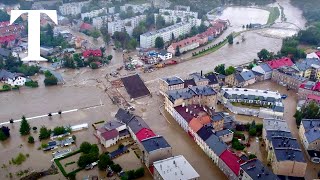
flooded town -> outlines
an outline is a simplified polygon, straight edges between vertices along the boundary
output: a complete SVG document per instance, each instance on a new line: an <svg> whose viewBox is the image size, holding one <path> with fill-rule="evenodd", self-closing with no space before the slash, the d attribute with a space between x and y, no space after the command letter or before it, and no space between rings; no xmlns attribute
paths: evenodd
<svg viewBox="0 0 320 180"><path fill-rule="evenodd" d="M0 179L162 179L166 180L181 179L320 179L320 46L320 38L306 34L312 31L320 31L316 17L311 20L295 0L265 0L263 4L248 0L244 3L219 1L218 5L200 10L190 2L180 4L170 0L154 0L110 1L88 0L78 1L68 0L13 2L5 0L0 5L0 108ZM58 24L53 23L48 16L41 15L41 56L47 58L49 62L24 61L33 42L28 42L28 22L26 13L13 24L9 24L11 11L20 9L45 10L57 10ZM319 42L303 40L311 36Z"/></svg>

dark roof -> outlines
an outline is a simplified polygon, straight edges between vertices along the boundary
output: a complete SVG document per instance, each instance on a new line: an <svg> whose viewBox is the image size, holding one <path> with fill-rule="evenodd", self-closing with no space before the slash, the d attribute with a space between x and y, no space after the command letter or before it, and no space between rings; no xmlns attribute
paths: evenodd
<svg viewBox="0 0 320 180"><path fill-rule="evenodd" d="M288 148L299 149L299 145L296 139L291 137L278 137L275 136L271 137L271 142L274 148Z"/></svg>
<svg viewBox="0 0 320 180"><path fill-rule="evenodd" d="M284 106L276 106L272 109L276 112L284 112Z"/></svg>
<svg viewBox="0 0 320 180"><path fill-rule="evenodd" d="M241 75L239 74L235 74L235 78L238 82L239 83L244 82L245 81Z"/></svg>
<svg viewBox="0 0 320 180"><path fill-rule="evenodd" d="M132 131L132 132L136 134L136 133L140 131L141 129L146 128L150 129L150 128L142 118L138 116L135 116L127 125L129 126Z"/></svg>
<svg viewBox="0 0 320 180"><path fill-rule="evenodd" d="M255 76L263 76L264 74L254 71L252 71Z"/></svg>
<svg viewBox="0 0 320 180"><path fill-rule="evenodd" d="M214 74L213 74L206 75L206 78L209 79L209 85L216 84L218 84L218 79L216 75Z"/></svg>
<svg viewBox="0 0 320 180"><path fill-rule="evenodd" d="M128 124L130 120L134 117L134 115L130 113L131 112L125 110L121 108L117 111L117 112L115 116L117 120L118 120L126 124Z"/></svg>
<svg viewBox="0 0 320 180"><path fill-rule="evenodd" d="M160 55L164 56L169 53L167 51L163 49L163 51L162 49L159 53Z"/></svg>
<svg viewBox="0 0 320 180"><path fill-rule="evenodd" d="M320 158L320 151L310 150L307 151L309 155L311 158L315 157Z"/></svg>
<svg viewBox="0 0 320 180"><path fill-rule="evenodd" d="M189 99L196 95L201 95L205 96L214 95L216 94L216 92L212 87L208 86L195 86L191 87L182 89L174 90L167 91L167 95L168 95L170 101L173 102L178 99L182 98L183 99Z"/></svg>
<svg viewBox="0 0 320 180"><path fill-rule="evenodd" d="M115 129L112 130L103 132L101 135L104 139L105 140L109 140L114 138L118 136L119 136L119 132Z"/></svg>
<svg viewBox="0 0 320 180"><path fill-rule="evenodd" d="M165 139L161 136L154 136L156 137L152 137L141 141L141 143L146 151L149 153L156 150L164 148L169 148L171 147Z"/></svg>
<svg viewBox="0 0 320 180"><path fill-rule="evenodd" d="M320 139L320 119L303 119L302 122L302 124L305 130L305 136L308 142L309 143L313 142L319 139Z"/></svg>
<svg viewBox="0 0 320 180"><path fill-rule="evenodd" d="M183 84L184 82L184 81L178 77L171 77L169 78L163 78L162 80L166 81L170 87L172 85Z"/></svg>
<svg viewBox="0 0 320 180"><path fill-rule="evenodd" d="M296 66L300 71L304 71L310 68L312 64L320 65L320 61L318 59L314 58L315 59L311 58L313 59L306 59L295 63Z"/></svg>
<svg viewBox="0 0 320 180"><path fill-rule="evenodd" d="M274 150L276 157L277 161L293 161L302 162L306 162L304 158L303 151L302 153L301 149L282 148L281 147L279 148L275 148Z"/></svg>
<svg viewBox="0 0 320 180"><path fill-rule="evenodd" d="M112 152L111 152L108 154L111 159L112 159L122 154L128 150L128 149L125 145L122 149L118 149Z"/></svg>
<svg viewBox="0 0 320 180"><path fill-rule="evenodd" d="M303 177L298 177L288 176L278 175L278 179L283 180L305 180L305 178Z"/></svg>
<svg viewBox="0 0 320 180"><path fill-rule="evenodd" d="M266 136L269 141L271 141L272 137L292 137L291 132L282 131L278 130L266 130Z"/></svg>
<svg viewBox="0 0 320 180"><path fill-rule="evenodd" d="M204 126L198 131L197 132L197 133L202 140L205 141L213 134L212 129L212 128L205 126Z"/></svg>
<svg viewBox="0 0 320 180"><path fill-rule="evenodd" d="M255 78L255 76L252 71L243 71L245 72L241 72L240 74L242 78L246 81L250 80Z"/></svg>
<svg viewBox="0 0 320 180"><path fill-rule="evenodd" d="M150 94L150 92L138 74L137 74L135 75L134 75L122 78L121 79L127 91L130 96L130 98L134 98L133 99L145 96Z"/></svg>
<svg viewBox="0 0 320 180"><path fill-rule="evenodd" d="M218 156L219 156L227 149L227 145L215 135L213 133L205 142L214 153Z"/></svg>
<svg viewBox="0 0 320 180"><path fill-rule="evenodd" d="M195 79L186 79L188 80L184 80L184 88L186 88L190 86L196 86L196 84L194 80Z"/></svg>
<svg viewBox="0 0 320 180"><path fill-rule="evenodd" d="M208 112L209 108L207 107L196 105L194 105L190 104L192 105L184 106L185 107L179 106L175 107L175 109L186 121L188 123L194 118L194 114L199 115L199 113L206 113L206 109ZM186 112L186 109L188 109L188 112ZM192 113L189 112L192 111Z"/></svg>
<svg viewBox="0 0 320 180"><path fill-rule="evenodd" d="M268 72L272 71L272 68L267 64L265 63L260 65L262 69L266 72Z"/></svg>
<svg viewBox="0 0 320 180"><path fill-rule="evenodd" d="M201 73L193 73L189 75L191 78L192 80L193 78L195 82L202 81L208 81L208 80L205 76L201 76Z"/></svg>
<svg viewBox="0 0 320 180"><path fill-rule="evenodd" d="M240 166L242 170L246 172L253 180L277 180L278 178L275 174L266 167L264 166L260 160L256 159L252 159L244 163Z"/></svg>
<svg viewBox="0 0 320 180"><path fill-rule="evenodd" d="M17 75L8 71L2 69L1 71L0 69L0 79L15 79Z"/></svg>
<svg viewBox="0 0 320 180"><path fill-rule="evenodd" d="M218 113L214 113L211 117L211 120L214 121L220 121L224 119L224 115L223 112L216 112Z"/></svg>
<svg viewBox="0 0 320 180"><path fill-rule="evenodd" d="M196 95L205 95L203 96L213 95L217 94L215 90L212 87L208 86L195 86L188 88L195 92Z"/></svg>
<svg viewBox="0 0 320 180"><path fill-rule="evenodd" d="M0 48L0 55L4 57L8 57L12 52L12 51L4 48Z"/></svg>
<svg viewBox="0 0 320 180"><path fill-rule="evenodd" d="M108 130L112 130L117 128L123 125L125 125L121 122L116 120L114 120L107 122L104 126L104 128Z"/></svg>
<svg viewBox="0 0 320 180"><path fill-rule="evenodd" d="M221 136L228 135L226 134L234 133L229 129L226 129L218 131L215 132L216 136L220 137Z"/></svg>

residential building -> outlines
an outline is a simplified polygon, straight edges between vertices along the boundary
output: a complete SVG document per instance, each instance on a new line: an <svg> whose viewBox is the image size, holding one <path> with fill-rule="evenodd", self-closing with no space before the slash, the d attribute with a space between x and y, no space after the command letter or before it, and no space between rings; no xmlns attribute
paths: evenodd
<svg viewBox="0 0 320 180"><path fill-rule="evenodd" d="M308 54L307 54L306 58L309 59L316 59L320 60L320 52L313 52Z"/></svg>
<svg viewBox="0 0 320 180"><path fill-rule="evenodd" d="M173 54L174 54L178 51L177 49L179 46L179 52L181 53L186 52L190 50L194 49L200 46L197 35L192 37L188 38L171 44L167 49L167 51Z"/></svg>
<svg viewBox="0 0 320 180"><path fill-rule="evenodd" d="M205 141L204 151L211 159L214 163L216 165L218 165L219 157L227 148L227 146L219 137L214 134L210 134L212 135Z"/></svg>
<svg viewBox="0 0 320 180"><path fill-rule="evenodd" d="M138 13L142 14L151 7L151 4L149 3L145 3L143 4L136 4L138 5L132 4L125 4L122 6L120 6L120 11L127 11L129 7L131 8L134 13Z"/></svg>
<svg viewBox="0 0 320 180"><path fill-rule="evenodd" d="M159 80L159 90L160 94L165 95L166 92L170 90L174 90L183 89L184 87L184 82L181 78L174 76L175 77L167 78L163 78Z"/></svg>
<svg viewBox="0 0 320 180"><path fill-rule="evenodd" d="M253 72L257 72L263 74L264 80L271 79L272 75L272 70L270 66L268 64L264 63L262 64L261 64L258 66L253 67L252 70Z"/></svg>
<svg viewBox="0 0 320 180"><path fill-rule="evenodd" d="M297 70L294 69L289 67L284 66L277 69L274 69L272 75L272 80L276 82L281 85L285 86L289 89L298 90L301 84L307 81L307 79L298 75L296 75L297 71Z"/></svg>
<svg viewBox="0 0 320 180"><path fill-rule="evenodd" d="M171 114L170 112L173 112L174 107L180 106L183 105L188 105L195 104L203 106L207 106L212 109L216 109L215 108L217 101L217 94L215 90L212 87L208 86L195 86L191 87L177 90L171 90L167 91L165 101L165 109Z"/></svg>
<svg viewBox="0 0 320 180"><path fill-rule="evenodd" d="M11 47L15 46L19 39L20 39L21 35L25 28L23 24L15 23L14 23L10 25L10 22L8 21L2 21L4 22L0 22L0 44L4 45L4 43L7 47Z"/></svg>
<svg viewBox="0 0 320 180"><path fill-rule="evenodd" d="M294 64L291 60L291 59L286 57L284 58L283 58L275 60L268 61L266 62L271 68L272 69L277 69L281 67L287 66L290 67L294 65Z"/></svg>
<svg viewBox="0 0 320 180"><path fill-rule="evenodd" d="M1 70L0 71L0 82L11 85L12 86L24 86L26 81L26 79L23 74L19 73L12 73L3 69Z"/></svg>
<svg viewBox="0 0 320 180"><path fill-rule="evenodd" d="M303 119L301 122L301 124L299 130L299 135L303 145L306 150L310 150L319 151L320 153L320 119Z"/></svg>
<svg viewBox="0 0 320 180"><path fill-rule="evenodd" d="M134 116L128 123L126 123L128 127L128 129L130 133L132 138L136 141L138 140L137 137L137 133L144 128L149 129L150 129L150 128L142 118L138 116Z"/></svg>
<svg viewBox="0 0 320 180"><path fill-rule="evenodd" d="M187 22L191 23L192 26L198 26L201 24L201 20L199 19L198 18L198 12L187 11L181 10L180 10L162 9L159 9L159 14L155 14L155 18L156 20L157 16L161 15L164 19L166 23L177 23L178 18L179 19L183 22Z"/></svg>
<svg viewBox="0 0 320 180"><path fill-rule="evenodd" d="M314 102L319 105L320 103L320 96L314 95L315 94L311 94L307 95L307 96L305 104L309 104L310 102Z"/></svg>
<svg viewBox="0 0 320 180"><path fill-rule="evenodd" d="M167 60L172 59L173 55L173 54L165 50L161 50L158 55L159 58L164 61Z"/></svg>
<svg viewBox="0 0 320 180"><path fill-rule="evenodd" d="M305 59L301 61L295 63L295 65L299 71L298 74L299 75L308 79L312 78L311 77L312 71L314 71L313 74L315 76L315 80L317 80L320 75L317 74L319 73L318 71L320 64L320 60L316 58L312 58L314 59Z"/></svg>
<svg viewBox="0 0 320 180"><path fill-rule="evenodd" d="M90 31L94 29L94 28L91 24L87 23L86 24L85 22L81 24L79 28L80 32Z"/></svg>
<svg viewBox="0 0 320 180"><path fill-rule="evenodd" d="M82 6L83 7L89 5L90 1L84 1L80 2L64 3L60 6L59 5L59 10L61 14L65 16L66 15L77 15L81 13Z"/></svg>
<svg viewBox="0 0 320 180"><path fill-rule="evenodd" d="M235 134L229 129L223 129L225 130L215 131L215 135L225 143L229 143L231 142L233 138L233 134Z"/></svg>
<svg viewBox="0 0 320 180"><path fill-rule="evenodd" d="M0 48L0 55L3 59L7 59L10 55L13 55L13 52L10 50L4 48Z"/></svg>
<svg viewBox="0 0 320 180"><path fill-rule="evenodd" d="M313 95L320 96L320 82L316 82L308 81L306 82L301 84L298 91L298 98L301 99L306 99L308 95Z"/></svg>
<svg viewBox="0 0 320 180"><path fill-rule="evenodd" d="M107 148L116 144L119 140L129 137L130 135L125 124L121 122L116 120L112 120L112 121L107 122L104 126L98 129L97 130L96 135L99 140L101 144L103 144L105 148Z"/></svg>
<svg viewBox="0 0 320 180"><path fill-rule="evenodd" d="M146 15L141 15L133 17L127 19L119 20L112 21L108 22L108 33L112 34L112 35L116 32L120 32L125 31L131 36L133 32L133 29L138 26L140 22L145 20L146 19Z"/></svg>
<svg viewBox="0 0 320 180"><path fill-rule="evenodd" d="M252 89L236 88L222 88L220 92L220 94L219 98L221 98L221 101L224 105L228 102L241 102L258 104L263 105L276 105L277 102L282 102L281 95L280 93L271 91L263 90Z"/></svg>
<svg viewBox="0 0 320 180"><path fill-rule="evenodd" d="M242 164L241 163L240 169L239 180L257 180L261 179L266 180L277 180L279 179L273 172L263 165L261 161L260 160L255 158L256 159L252 159Z"/></svg>
<svg viewBox="0 0 320 180"><path fill-rule="evenodd" d="M245 81L241 75L239 74L241 73L236 73L229 75L225 77L225 83L230 86L240 87L244 87L245 83Z"/></svg>
<svg viewBox="0 0 320 180"><path fill-rule="evenodd" d="M174 37L179 37L180 35L184 35L190 32L191 28L192 27L190 23L182 22L170 26L159 30L145 33L141 35L140 36L140 47L143 48L149 48L154 47L156 38L158 37L162 37L165 43L166 42L171 41L173 33Z"/></svg>
<svg viewBox="0 0 320 180"><path fill-rule="evenodd" d="M218 89L220 86L220 82L216 74L212 73L208 74L205 75L205 76L209 81L208 85L212 87L213 88Z"/></svg>
<svg viewBox="0 0 320 180"><path fill-rule="evenodd" d="M250 70L248 71L244 71L240 73L240 75L244 80L244 85L243 85L244 87L255 83L256 81L254 73Z"/></svg>
<svg viewBox="0 0 320 180"><path fill-rule="evenodd" d="M202 75L202 71L201 73L193 73L189 75L189 79L192 79L194 82L196 87L197 86L205 86L209 85L209 79Z"/></svg>
<svg viewBox="0 0 320 180"><path fill-rule="evenodd" d="M107 10L104 8L96 10L94 10L89 12L81 13L81 19L84 20L85 18L89 18L90 19L94 17L100 16L104 16L105 15Z"/></svg>
<svg viewBox="0 0 320 180"><path fill-rule="evenodd" d="M82 56L85 58L89 58L90 56L97 57L101 57L102 55L102 51L99 49L94 49L96 50L91 49L90 50L86 50L82 52Z"/></svg>
<svg viewBox="0 0 320 180"><path fill-rule="evenodd" d="M140 142L145 139L156 136L156 135L151 129L145 128L143 128L137 132L136 135L138 141L139 139L139 143Z"/></svg>
<svg viewBox="0 0 320 180"><path fill-rule="evenodd" d="M172 148L165 139L161 136L155 136L142 140L141 143L142 157L142 162L148 167L152 166L155 161L157 161L171 157L172 157Z"/></svg>
<svg viewBox="0 0 320 180"><path fill-rule="evenodd" d="M273 119L263 119L263 138L265 142L266 146L265 146L268 153L267 158L268 162L270 163L274 173L278 175L300 177L304 177L307 165L302 152L296 139L292 137L288 126L286 121Z"/></svg>
<svg viewBox="0 0 320 180"><path fill-rule="evenodd" d="M229 150L227 148L220 156L220 160L219 158L218 166L223 172L227 177L230 180L238 180L238 178L240 170L240 164L242 163L240 158Z"/></svg>
<svg viewBox="0 0 320 180"><path fill-rule="evenodd" d="M185 158L185 157L181 155L177 155L179 156L176 156L161 160L153 163L154 169L153 179L156 180L172 180L176 179L191 180L197 180L201 177L200 176Z"/></svg>

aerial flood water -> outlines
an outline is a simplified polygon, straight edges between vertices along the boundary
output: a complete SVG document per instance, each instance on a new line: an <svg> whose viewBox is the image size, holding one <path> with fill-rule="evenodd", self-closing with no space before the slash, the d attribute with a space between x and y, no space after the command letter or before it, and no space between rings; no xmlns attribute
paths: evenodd
<svg viewBox="0 0 320 180"><path fill-rule="evenodd" d="M46 117L30 120L31 127L37 126L39 130L42 125L52 128L58 125L74 125L82 123L91 123L103 120L111 120L118 108L111 101L104 91L110 84L105 76L123 64L122 54L109 48L108 51L114 55L111 65L92 71L91 69L69 70L60 70L67 84L54 87L41 87L34 89L23 88L19 91L13 91L0 94L0 122L6 122L10 119L19 119L23 115L30 117L47 114L46 113L76 109L76 112L63 114L62 116ZM156 95L158 90L157 79L163 77L177 75L184 77L190 73L203 70L205 72L212 71L217 64L236 65L248 63L257 57L257 52L264 48L270 51L276 52L280 50L282 43L281 38L268 37L264 34L280 32L269 32L265 30L267 32L259 32L251 31L242 33L246 40L242 42L240 36L233 41L240 44L226 45L214 53L195 59L190 60L176 65L160 69L153 72L144 74L139 72L154 96L131 102L136 108L135 113L143 117L155 133L163 135L172 146L174 155L183 154L200 175L202 179L227 179L224 175L210 160L205 154L196 144L168 114L164 113L166 118L160 115L159 111L163 112L162 103L162 99ZM11 139L0 143L0 166L6 165L7 168L0 168L0 179L8 179L9 173L27 169L39 171L39 170L50 168L52 156L37 149L41 144L38 139L38 135L33 132L32 133L36 141L34 145L27 144L27 137L21 137L19 133L20 122L12 125L8 125L11 130ZM266 24L270 12L260 9L235 7L226 8L220 18L230 20L231 27L215 41L218 42L223 39L232 32L237 32L242 30L242 26L251 23L255 23ZM301 15L301 11L289 4L289 0L278 1L283 8L286 15L287 21L295 24L301 28L304 28L305 20ZM92 143L98 143L93 135L94 131L91 125L88 130L76 133L78 145L84 141L89 141ZM9 165L9 161L21 152L30 156L21 166ZM61 173L58 175L45 177L47 179L64 179ZM191 51L183 56L183 58L191 57ZM121 71L122 75L127 74L125 71ZM146 179L151 179L149 175Z"/></svg>

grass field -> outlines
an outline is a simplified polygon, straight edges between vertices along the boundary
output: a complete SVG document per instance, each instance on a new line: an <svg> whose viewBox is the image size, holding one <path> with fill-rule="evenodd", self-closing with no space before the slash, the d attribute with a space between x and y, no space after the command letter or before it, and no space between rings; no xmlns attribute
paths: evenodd
<svg viewBox="0 0 320 180"><path fill-rule="evenodd" d="M270 7L269 13L270 11L269 17L267 23L267 24L271 24L275 22L279 17L280 15L280 11L278 7L272 7L271 9Z"/></svg>

